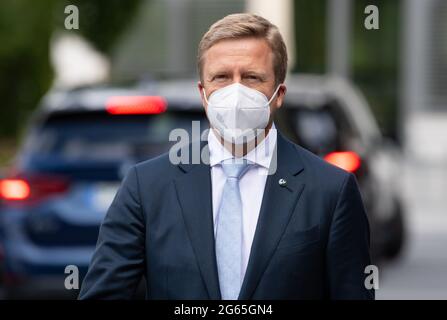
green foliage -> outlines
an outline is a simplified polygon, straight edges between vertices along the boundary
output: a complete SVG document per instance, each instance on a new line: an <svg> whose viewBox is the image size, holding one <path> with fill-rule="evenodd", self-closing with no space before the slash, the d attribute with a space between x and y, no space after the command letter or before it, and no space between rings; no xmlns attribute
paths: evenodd
<svg viewBox="0 0 447 320"><path fill-rule="evenodd" d="M52 76L48 55L49 55L48 41L50 37L52 28L51 8L56 1L52 0L30 2L25 0L3 0L0 10L0 94L2 105L0 109L0 136L10 136L16 133L19 126L23 125L29 110L33 109L42 93L46 91L51 82Z"/></svg>
<svg viewBox="0 0 447 320"><path fill-rule="evenodd" d="M51 86L53 75L50 63L49 50L50 39L54 30L63 29L66 16L64 9L66 5L71 4L77 5L79 9L80 30L71 32L79 32L101 51L105 53L109 53L114 43L132 19L141 0L98 0L94 1L80 0L67 1L53 0L41 0L37 1L23 0L2 0L0 7L0 95L2 105L0 109L0 137L4 136L15 137L24 126L30 113L36 106L39 100Z"/></svg>
<svg viewBox="0 0 447 320"><path fill-rule="evenodd" d="M400 22L400 1L395 1L377 0L372 3L378 7L380 20L379 30L368 30L364 28L364 22L366 15L363 11L367 5L372 4L370 0L356 0L354 7L354 20L352 50L351 49L352 61L352 74L354 82L362 89L370 103L381 127L383 132L391 138L398 139L398 84L400 32L399 28Z"/></svg>
<svg viewBox="0 0 447 320"><path fill-rule="evenodd" d="M70 4L75 5L79 8L79 21L80 27L78 31L87 39L99 50L105 53L109 53L115 42L131 21L142 0L66 0L65 3L58 11L63 12L65 6ZM60 24L63 25L63 20Z"/></svg>
<svg viewBox="0 0 447 320"><path fill-rule="evenodd" d="M311 1L305 0L296 0L294 4L295 12L294 11L295 25L296 55L296 62L293 71L300 73L321 73L325 72L326 29L326 9L327 5L326 0L315 0Z"/></svg>
<svg viewBox="0 0 447 320"><path fill-rule="evenodd" d="M353 8L352 12L353 16L350 55L350 65L352 78L366 96L383 131L387 136L397 139L398 117L398 81L399 33L400 1L376 0L356 0L352 2ZM293 71L299 73L325 73L327 69L326 62L326 46L327 0L295 0L295 28L296 50L296 64ZM364 26L364 21L367 16L364 12L365 7L374 3L379 9L380 15L380 30L367 30Z"/></svg>

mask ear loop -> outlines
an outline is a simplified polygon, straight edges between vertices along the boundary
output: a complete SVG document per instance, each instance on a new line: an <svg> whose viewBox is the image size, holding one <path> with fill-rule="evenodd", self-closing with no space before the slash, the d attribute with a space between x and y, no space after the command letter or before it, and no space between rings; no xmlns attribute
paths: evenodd
<svg viewBox="0 0 447 320"><path fill-rule="evenodd" d="M209 103L207 99L205 90L203 87L202 90L204 97L205 101L207 104L208 106L209 104Z"/></svg>
<svg viewBox="0 0 447 320"><path fill-rule="evenodd" d="M267 105L271 105L270 104L277 94L279 90L280 86L281 88L282 83L278 85L272 96L268 102Z"/></svg>

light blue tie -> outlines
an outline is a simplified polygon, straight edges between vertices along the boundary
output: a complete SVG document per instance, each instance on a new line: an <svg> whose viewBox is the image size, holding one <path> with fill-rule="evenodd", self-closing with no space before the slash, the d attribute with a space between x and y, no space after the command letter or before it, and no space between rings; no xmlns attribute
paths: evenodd
<svg viewBox="0 0 447 320"><path fill-rule="evenodd" d="M237 300L241 286L242 248L242 205L239 187L239 180L249 168L250 164L245 161L230 159L231 160L222 162L222 168L227 178L224 186L220 205L217 218L216 239L216 254L220 287L222 299L227 300Z"/></svg>

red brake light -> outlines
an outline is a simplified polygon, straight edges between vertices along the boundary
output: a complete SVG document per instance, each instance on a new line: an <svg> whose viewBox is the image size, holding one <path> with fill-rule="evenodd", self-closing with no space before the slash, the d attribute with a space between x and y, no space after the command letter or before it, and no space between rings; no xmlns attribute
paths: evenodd
<svg viewBox="0 0 447 320"><path fill-rule="evenodd" d="M328 162L345 170L349 172L355 172L359 168L361 164L361 160L359 156L354 152L350 151L347 151L343 152L334 152L330 153L323 158Z"/></svg>
<svg viewBox="0 0 447 320"><path fill-rule="evenodd" d="M37 175L32 175L34 176L7 178L9 179L0 180L0 199L12 202L20 202L25 201L28 203L33 203L53 195L65 192L68 188L69 184L67 180L61 177Z"/></svg>
<svg viewBox="0 0 447 320"><path fill-rule="evenodd" d="M6 179L0 181L0 198L4 198L6 200L23 200L27 199L30 195L30 188L29 184L25 180L19 179Z"/></svg>
<svg viewBox="0 0 447 320"><path fill-rule="evenodd" d="M107 112L113 115L132 114L157 114L165 112L167 107L167 102L163 97L157 96L113 96L108 99L106 103L106 108Z"/></svg>

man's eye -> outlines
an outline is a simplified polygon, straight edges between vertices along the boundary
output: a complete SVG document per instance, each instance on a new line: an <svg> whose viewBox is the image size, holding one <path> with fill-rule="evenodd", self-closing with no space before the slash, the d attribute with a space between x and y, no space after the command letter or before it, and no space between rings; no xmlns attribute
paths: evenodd
<svg viewBox="0 0 447 320"><path fill-rule="evenodd" d="M246 78L251 81L257 80L255 81L259 80L259 77L255 75L248 75Z"/></svg>
<svg viewBox="0 0 447 320"><path fill-rule="evenodd" d="M219 75L214 76L214 80L223 80L227 79L227 76L223 74L219 74Z"/></svg>

